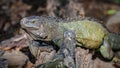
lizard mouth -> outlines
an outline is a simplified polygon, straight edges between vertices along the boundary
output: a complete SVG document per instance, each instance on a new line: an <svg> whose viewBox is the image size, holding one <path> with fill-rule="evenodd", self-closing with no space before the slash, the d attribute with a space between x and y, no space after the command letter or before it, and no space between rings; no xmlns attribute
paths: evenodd
<svg viewBox="0 0 120 68"><path fill-rule="evenodd" d="M32 39L37 40L43 40L47 39L48 35L45 33L32 33L32 32L25 29L24 28L25 31Z"/></svg>

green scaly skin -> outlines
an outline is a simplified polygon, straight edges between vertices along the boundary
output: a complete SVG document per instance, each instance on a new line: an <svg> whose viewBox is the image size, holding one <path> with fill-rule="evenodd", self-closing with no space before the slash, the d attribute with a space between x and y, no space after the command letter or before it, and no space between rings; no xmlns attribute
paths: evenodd
<svg viewBox="0 0 120 68"><path fill-rule="evenodd" d="M35 16L30 16L32 17L27 17L22 19L21 21L21 25L22 27L29 36L30 39L31 37L31 40L37 40L48 41L52 41L57 45L60 47L61 47L63 39L63 33L68 30L74 30L76 35L76 44L83 47L91 49L96 49L100 47L100 51L104 58L111 59L113 56L112 48L116 48L114 46L115 43L115 45L119 44L109 40L111 39L110 37L112 36L114 39L114 36L110 35L112 34L108 32L102 25L95 21L87 19L74 19L66 20L68 19L64 20L58 19L52 17L42 16L41 17ZM118 42L120 41L120 40L114 40ZM104 40L104 44L103 42ZM112 42L113 44L111 44ZM118 49L120 49L119 47Z"/></svg>
<svg viewBox="0 0 120 68"><path fill-rule="evenodd" d="M76 37L77 44L78 43L82 45L82 46L90 49L94 49L99 48L99 47L101 44L103 40L103 39L108 33L101 25L93 21L85 20L81 20L83 21L73 21L69 23L59 23L58 33L62 33L66 30L70 30L70 29L75 31ZM62 35L64 34L59 34Z"/></svg>

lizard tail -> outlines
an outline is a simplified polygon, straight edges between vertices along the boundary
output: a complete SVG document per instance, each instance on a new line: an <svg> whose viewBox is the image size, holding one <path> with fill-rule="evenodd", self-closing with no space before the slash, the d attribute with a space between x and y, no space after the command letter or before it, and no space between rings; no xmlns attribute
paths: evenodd
<svg viewBox="0 0 120 68"><path fill-rule="evenodd" d="M110 33L108 37L108 40L110 44L111 45L113 50L120 50L120 35L112 33Z"/></svg>

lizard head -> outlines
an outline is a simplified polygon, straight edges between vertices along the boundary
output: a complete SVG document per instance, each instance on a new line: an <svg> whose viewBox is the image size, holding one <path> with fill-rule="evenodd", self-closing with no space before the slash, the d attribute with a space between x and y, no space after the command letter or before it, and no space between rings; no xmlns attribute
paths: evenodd
<svg viewBox="0 0 120 68"><path fill-rule="evenodd" d="M20 23L22 28L32 39L37 40L43 40L47 38L47 33L42 22L41 21L39 16L29 16L31 17L26 17L21 20Z"/></svg>

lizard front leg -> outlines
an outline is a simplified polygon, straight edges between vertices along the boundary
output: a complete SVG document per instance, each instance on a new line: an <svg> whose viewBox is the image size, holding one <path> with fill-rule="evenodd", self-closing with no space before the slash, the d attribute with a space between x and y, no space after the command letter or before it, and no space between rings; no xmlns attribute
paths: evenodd
<svg viewBox="0 0 120 68"><path fill-rule="evenodd" d="M74 56L75 52L75 47L76 43L75 38L76 40L75 36L75 32L71 30L67 30L69 31L65 31L64 34L63 42L61 43L63 43L60 48L60 49L56 55L54 56L53 61L55 62L51 62L55 64L57 62L55 61L60 61L63 65L62 66L66 66L68 68L75 68L76 67L75 62L74 58L75 60L75 54ZM58 63L57 67L59 65ZM61 68L63 67L59 67Z"/></svg>
<svg viewBox="0 0 120 68"><path fill-rule="evenodd" d="M35 58L39 58L38 57L40 53L40 48L39 50L40 43L34 40L30 40L29 43L29 47L30 51Z"/></svg>
<svg viewBox="0 0 120 68"><path fill-rule="evenodd" d="M68 52L69 53L65 53L67 57L68 55L74 58L75 54L74 56L75 51L76 41L75 32L72 30L68 30L70 31L65 31L64 34L64 43L63 44L66 50L67 48Z"/></svg>
<svg viewBox="0 0 120 68"><path fill-rule="evenodd" d="M65 48L63 53L64 53L65 58L64 59L64 64L69 68L75 68L76 67L75 62L74 58L75 60L75 50L76 40L76 36L74 31L72 30L67 30L69 31L65 31L64 34L64 43L63 44Z"/></svg>

